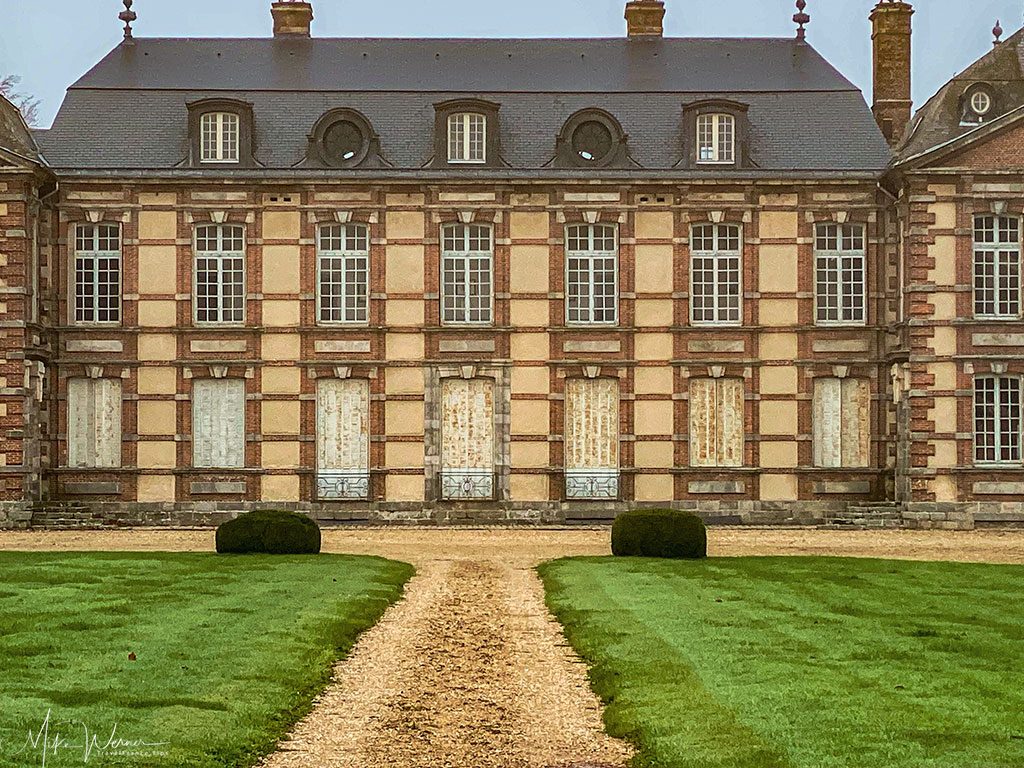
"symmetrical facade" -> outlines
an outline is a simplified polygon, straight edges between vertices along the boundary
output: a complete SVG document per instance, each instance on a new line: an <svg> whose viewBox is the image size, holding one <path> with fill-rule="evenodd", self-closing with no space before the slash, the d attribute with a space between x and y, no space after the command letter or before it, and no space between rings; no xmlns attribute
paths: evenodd
<svg viewBox="0 0 1024 768"><path fill-rule="evenodd" d="M203 522L260 505L302 509L324 520L604 520L635 504L677 506L735 522L816 522L846 509L902 504L907 522L972 525L987 488L1004 516L1020 475L1020 385L1010 348L1020 311L1020 214L1003 167L1013 152L981 154L993 167L977 176L921 163L922 118L908 128L910 6L882 1L872 16L877 44L875 109L804 40L663 39L661 0L631 0L627 40L449 41L323 40L310 37L312 9L306 2L274 2L275 38L267 40L134 40L130 36L71 89L52 129L30 133L10 114L0 143L0 249L9 321L4 322L7 522ZM1010 108L1009 95L987 92L990 106ZM957 141L996 131L984 120Z"/></svg>

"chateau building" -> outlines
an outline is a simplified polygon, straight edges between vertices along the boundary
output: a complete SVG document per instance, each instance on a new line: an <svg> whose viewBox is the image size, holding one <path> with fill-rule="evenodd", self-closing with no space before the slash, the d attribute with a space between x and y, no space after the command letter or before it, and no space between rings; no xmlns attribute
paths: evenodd
<svg viewBox="0 0 1024 768"><path fill-rule="evenodd" d="M634 505L677 506L719 521L811 523L836 518L956 527L1021 518L1021 435L1020 224L1024 203L1019 153L1024 94L1020 32L945 86L911 121L911 5L883 0L872 12L875 65L873 105L805 40L805 3L799 3L794 39L665 39L663 0L629 0L623 39L479 40L324 39L313 36L310 2L273 2L274 36L266 39L134 39L127 2L125 40L71 87L51 129L30 131L10 104L0 103L0 401L3 525L207 522L260 506L294 508L324 520L583 521L607 519Z"/></svg>

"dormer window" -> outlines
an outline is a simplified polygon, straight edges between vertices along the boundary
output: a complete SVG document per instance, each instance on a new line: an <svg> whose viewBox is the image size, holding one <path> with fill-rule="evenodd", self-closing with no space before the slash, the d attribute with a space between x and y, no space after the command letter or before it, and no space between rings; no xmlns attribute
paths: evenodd
<svg viewBox="0 0 1024 768"><path fill-rule="evenodd" d="M977 91L971 96L970 107L974 113L982 117L990 111L992 106L992 100L988 93L984 91Z"/></svg>
<svg viewBox="0 0 1024 768"><path fill-rule="evenodd" d="M698 163L713 163L730 164L735 162L735 119L732 114L699 114L697 123Z"/></svg>
<svg viewBox="0 0 1024 768"><path fill-rule="evenodd" d="M450 163L486 163L486 155L487 121L483 114L473 113L458 113L448 116L448 157Z"/></svg>
<svg viewBox="0 0 1024 768"><path fill-rule="evenodd" d="M202 115L201 120L201 163L237 163L239 159L239 118L237 114L226 112L210 112Z"/></svg>
<svg viewBox="0 0 1024 768"><path fill-rule="evenodd" d="M440 168L463 165L491 168L496 168L505 166L500 154L499 104L476 98L463 98L435 104L435 131L434 156L430 165Z"/></svg>
<svg viewBox="0 0 1024 768"><path fill-rule="evenodd" d="M199 168L220 165L231 165L243 168L251 168L257 165L254 156L254 121L252 104L240 100L220 98L211 98L188 103L189 157L181 164Z"/></svg>
<svg viewBox="0 0 1024 768"><path fill-rule="evenodd" d="M733 168L751 168L750 147L750 127L747 104L725 99L709 99L683 105L682 119L683 123L683 154L678 167L705 168L710 171L717 166L729 166Z"/></svg>
<svg viewBox="0 0 1024 768"><path fill-rule="evenodd" d="M975 83L966 89L960 98L961 120L961 125L975 125L992 120L1005 110L999 102L998 94L986 83Z"/></svg>
<svg viewBox="0 0 1024 768"><path fill-rule="evenodd" d="M616 168L625 167L630 163L626 135L617 119L608 112L596 108L582 110L569 117L556 140L556 153L555 162L558 167L577 168Z"/></svg>

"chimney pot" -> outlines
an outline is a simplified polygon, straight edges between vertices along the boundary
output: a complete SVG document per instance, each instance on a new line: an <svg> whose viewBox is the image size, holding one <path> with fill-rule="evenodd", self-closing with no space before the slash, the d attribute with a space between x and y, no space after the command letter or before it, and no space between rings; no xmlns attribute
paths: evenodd
<svg viewBox="0 0 1024 768"><path fill-rule="evenodd" d="M629 39L659 39L664 36L663 21L666 12L664 0L631 0L626 4L625 13L625 18L627 22L627 31Z"/></svg>
<svg viewBox="0 0 1024 768"><path fill-rule="evenodd" d="M304 0L279 0L273 2L271 10L274 24L274 38L311 38L311 26L314 16L311 3Z"/></svg>
<svg viewBox="0 0 1024 768"><path fill-rule="evenodd" d="M872 110L879 126L891 145L896 146L901 142L912 117L911 72L911 51L913 6L902 0L880 0L871 13L873 53L873 101Z"/></svg>

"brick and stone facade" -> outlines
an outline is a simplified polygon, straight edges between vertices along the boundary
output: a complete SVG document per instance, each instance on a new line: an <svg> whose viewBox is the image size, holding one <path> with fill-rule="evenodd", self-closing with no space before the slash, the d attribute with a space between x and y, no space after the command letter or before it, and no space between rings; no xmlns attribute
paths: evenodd
<svg viewBox="0 0 1024 768"><path fill-rule="evenodd" d="M887 508L912 525L954 527L1017 519L1021 471L973 465L973 373L1018 370L1024 339L1012 323L971 320L973 215L984 211L1024 215L1024 188L1006 174L1020 157L1013 131L998 132L935 163L911 153L887 172L888 152L859 93L849 123L868 117L860 157L883 157L877 167L852 157L849 138L825 138L848 167L807 171L743 122L766 120L767 108L748 105L736 94L687 107L694 116L713 108L738 120L736 157L729 168L700 167L687 145L662 168L643 166L656 140L624 133L607 169L584 171L560 167L565 148L527 172L492 161L478 171L438 166L428 123L418 167L395 167L398 142L376 119L365 167L335 172L267 159L265 109L257 92L237 95L255 125L241 124L242 143L255 145L249 169L219 169L143 160L121 171L68 165L76 105L92 96L88 81L69 93L67 113L41 140L48 159L0 166L0 240L4 353L0 407L4 432L6 524L202 524L258 507L298 508L323 520L563 522L605 520L635 505L675 506L728 522L813 524ZM443 228L451 223L486 226L491 238L492 323L454 326L442 316ZM365 323L324 323L318 315L318 231L336 223L366 227L369 307ZM608 225L615 234L617 310L614 324L568 323L568 228ZM236 324L197 324L197 227L239 226L244 238L244 320ZM736 323L694 323L694 232L705 225L734 227L739 236L740 310ZM119 236L120 282L118 322L86 325L76 315L76 227L109 224ZM908 116L910 5L883 1L872 16L890 70L876 61L876 117L901 154ZM195 465L200 382L237 382L244 401L242 461L205 469ZM864 260L863 317L832 323L822 311L821 237L855 237ZM321 487L322 436L329 421L344 439L365 440L366 498L326 498ZM120 393L113 410L88 416L118 427L117 445L89 446L106 458L72 462L84 449L72 445L71 388ZM486 492L473 499L442 498L452 430L466 428L457 442L468 478L486 474ZM661 46L661 3L638 0L627 7L637 46ZM480 88L481 111L504 125L539 114ZM307 46L311 14L287 2L288 21L275 44ZM568 491L577 466L593 467L615 490L589 499ZM181 121L181 146L197 147L193 115L210 95L200 87L195 100L166 106ZM401 106L402 121L452 108L450 97L431 92L421 107ZM526 154L521 135L504 133L491 146L506 165ZM361 415L325 407L324 390L365 398ZM613 457L595 440L580 438L581 430L613 439ZM324 98L318 110L348 106L342 97ZM470 403L467 411L446 411L448 400ZM673 92L670 122L683 119Z"/></svg>

